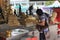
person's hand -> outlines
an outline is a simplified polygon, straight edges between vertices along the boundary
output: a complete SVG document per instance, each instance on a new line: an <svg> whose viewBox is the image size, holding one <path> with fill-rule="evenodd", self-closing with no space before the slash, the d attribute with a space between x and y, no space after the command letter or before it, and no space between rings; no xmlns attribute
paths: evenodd
<svg viewBox="0 0 60 40"><path fill-rule="evenodd" d="M54 24L51 20L50 22L50 25Z"/></svg>
<svg viewBox="0 0 60 40"><path fill-rule="evenodd" d="M54 24L60 24L60 22L54 22Z"/></svg>
<svg viewBox="0 0 60 40"><path fill-rule="evenodd" d="M52 22L51 20L50 25L59 24L60 24L60 22Z"/></svg>

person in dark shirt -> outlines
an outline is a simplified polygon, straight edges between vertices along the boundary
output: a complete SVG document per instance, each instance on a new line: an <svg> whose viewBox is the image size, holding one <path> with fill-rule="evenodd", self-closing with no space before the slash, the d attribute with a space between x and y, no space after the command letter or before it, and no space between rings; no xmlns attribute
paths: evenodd
<svg viewBox="0 0 60 40"><path fill-rule="evenodd" d="M0 13L2 13L2 10L0 6Z"/></svg>
<svg viewBox="0 0 60 40"><path fill-rule="evenodd" d="M14 15L16 15L17 17L16 11L14 8Z"/></svg>
<svg viewBox="0 0 60 40"><path fill-rule="evenodd" d="M36 27L38 29L40 36L39 34L40 40L46 40L44 32L44 30L47 26L46 25L47 18L45 14L41 9L37 9L36 13L37 13L39 21L38 19L38 23Z"/></svg>
<svg viewBox="0 0 60 40"><path fill-rule="evenodd" d="M1 15L4 20L4 17L2 12L2 8L0 6L0 17Z"/></svg>
<svg viewBox="0 0 60 40"><path fill-rule="evenodd" d="M17 16L21 16L21 5L19 3L19 15Z"/></svg>
<svg viewBox="0 0 60 40"><path fill-rule="evenodd" d="M32 4L29 8L29 15L33 15L32 9L33 11L33 6Z"/></svg>
<svg viewBox="0 0 60 40"><path fill-rule="evenodd" d="M19 3L19 13L21 13L21 5Z"/></svg>

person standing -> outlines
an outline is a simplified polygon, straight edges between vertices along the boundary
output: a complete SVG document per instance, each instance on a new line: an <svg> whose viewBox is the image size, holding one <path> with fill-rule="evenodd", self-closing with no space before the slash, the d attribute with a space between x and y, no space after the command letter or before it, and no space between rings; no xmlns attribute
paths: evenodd
<svg viewBox="0 0 60 40"><path fill-rule="evenodd" d="M21 5L19 3L19 17L21 14Z"/></svg>
<svg viewBox="0 0 60 40"><path fill-rule="evenodd" d="M39 32L39 34L40 40L46 40L44 32L44 29L47 28L46 24L47 18L45 14L41 9L37 9L36 14L37 12L38 19L39 19L37 24L36 27Z"/></svg>
<svg viewBox="0 0 60 40"><path fill-rule="evenodd" d="M29 8L29 15L33 15L32 9L33 11L33 6L32 4Z"/></svg>
<svg viewBox="0 0 60 40"><path fill-rule="evenodd" d="M2 12L2 8L0 6L0 14L3 19L4 19L3 13Z"/></svg>
<svg viewBox="0 0 60 40"><path fill-rule="evenodd" d="M14 8L14 15L16 15L17 17L16 11Z"/></svg>
<svg viewBox="0 0 60 40"><path fill-rule="evenodd" d="M57 30L58 28L57 32L57 36L60 37L60 10L59 12L60 9L55 10L57 9L53 10L52 16L51 19L52 24L57 24Z"/></svg>

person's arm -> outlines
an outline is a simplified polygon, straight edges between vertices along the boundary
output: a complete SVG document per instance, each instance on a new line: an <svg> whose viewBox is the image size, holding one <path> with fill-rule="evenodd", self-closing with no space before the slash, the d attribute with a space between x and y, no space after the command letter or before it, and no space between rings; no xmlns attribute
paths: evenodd
<svg viewBox="0 0 60 40"><path fill-rule="evenodd" d="M40 23L40 25L45 26L45 21L42 20Z"/></svg>
<svg viewBox="0 0 60 40"><path fill-rule="evenodd" d="M38 25L45 26L45 20L43 20L39 22Z"/></svg>
<svg viewBox="0 0 60 40"><path fill-rule="evenodd" d="M56 22L57 13L55 12L53 12L51 18L50 19L53 25L54 24L59 22Z"/></svg>

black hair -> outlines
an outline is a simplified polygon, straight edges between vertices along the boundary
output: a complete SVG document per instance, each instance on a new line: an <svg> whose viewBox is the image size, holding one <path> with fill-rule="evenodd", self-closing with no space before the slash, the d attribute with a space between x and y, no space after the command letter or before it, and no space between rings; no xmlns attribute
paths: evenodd
<svg viewBox="0 0 60 40"><path fill-rule="evenodd" d="M41 9L37 9L36 12L38 16L39 14L39 16L43 14L43 11Z"/></svg>

